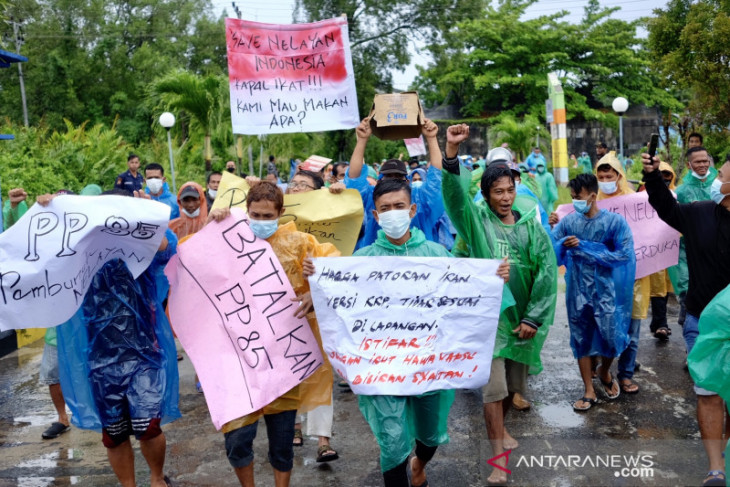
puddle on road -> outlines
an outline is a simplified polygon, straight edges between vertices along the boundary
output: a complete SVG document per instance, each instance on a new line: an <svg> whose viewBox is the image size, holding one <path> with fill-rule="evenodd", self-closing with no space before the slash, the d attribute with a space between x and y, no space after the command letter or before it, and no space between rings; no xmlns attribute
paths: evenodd
<svg viewBox="0 0 730 487"><path fill-rule="evenodd" d="M584 424L584 417L574 411L570 405L565 404L551 404L537 407L537 411L542 420L550 427L557 427L564 428L579 427Z"/></svg>
<svg viewBox="0 0 730 487"><path fill-rule="evenodd" d="M26 460L18 464L17 467L26 468L49 469L58 467L60 461L72 460L76 457L80 457L78 450L72 449L62 449L64 450L48 453L36 458Z"/></svg>
<svg viewBox="0 0 730 487"><path fill-rule="evenodd" d="M56 420L56 416L52 414L46 415L39 415L17 416L13 418L14 425L46 426L48 426Z"/></svg>
<svg viewBox="0 0 730 487"><path fill-rule="evenodd" d="M53 486L78 485L78 477L72 476L65 479L57 479L53 477L17 477L17 487L49 487Z"/></svg>

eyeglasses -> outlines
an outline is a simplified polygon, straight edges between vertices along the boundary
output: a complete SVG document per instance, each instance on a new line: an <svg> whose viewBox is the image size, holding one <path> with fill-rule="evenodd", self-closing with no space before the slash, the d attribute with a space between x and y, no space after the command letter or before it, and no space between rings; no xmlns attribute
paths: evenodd
<svg viewBox="0 0 730 487"><path fill-rule="evenodd" d="M312 190L316 189L313 186L309 185L305 182L290 181L292 182L288 183L288 188L295 189L308 189Z"/></svg>

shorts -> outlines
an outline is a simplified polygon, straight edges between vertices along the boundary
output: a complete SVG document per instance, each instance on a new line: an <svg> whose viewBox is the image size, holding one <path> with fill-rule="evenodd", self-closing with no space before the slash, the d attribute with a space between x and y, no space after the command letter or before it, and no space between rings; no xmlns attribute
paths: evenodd
<svg viewBox="0 0 730 487"><path fill-rule="evenodd" d="M268 459L273 468L282 472L288 472L292 470L294 453L293 449L294 429L296 418L296 410L292 410L274 414L264 414L269 442L269 448ZM250 465L254 457L253 444L257 431L258 421L252 424L238 428L224 434L226 451L229 462L235 468L242 468Z"/></svg>
<svg viewBox="0 0 730 487"><path fill-rule="evenodd" d="M525 364L501 357L493 357L491 365L490 376L489 382L482 388L483 402L487 403L500 401L506 398L511 393L516 393L525 394L529 366Z"/></svg>
<svg viewBox="0 0 730 487"><path fill-rule="evenodd" d="M58 351L57 346L46 344L44 346L40 368L39 381L41 384L50 385L60 384L58 358Z"/></svg>
<svg viewBox="0 0 730 487"><path fill-rule="evenodd" d="M152 439L161 433L160 424L165 376L165 370L157 368L134 369L124 374L120 374L130 362L123 362L92 371L90 377L94 398L99 412L102 428L104 445L111 448L125 442L132 434L141 441Z"/></svg>

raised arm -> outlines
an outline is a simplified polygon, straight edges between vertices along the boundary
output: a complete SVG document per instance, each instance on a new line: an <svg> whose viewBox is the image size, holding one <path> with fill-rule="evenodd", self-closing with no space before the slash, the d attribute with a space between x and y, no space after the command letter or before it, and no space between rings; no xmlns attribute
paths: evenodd
<svg viewBox="0 0 730 487"><path fill-rule="evenodd" d="M660 162L658 157L650 158L649 154L645 153L641 155L644 168L644 177L645 187L649 197L649 202L663 221L683 234L687 231L687 217L682 210L682 206L676 200L674 196L664 183L660 171L658 170Z"/></svg>
<svg viewBox="0 0 730 487"><path fill-rule="evenodd" d="M434 167L438 169L442 169L442 154L437 139L438 127L434 122L427 118L422 128L422 133L426 141L428 149L430 166Z"/></svg>
<svg viewBox="0 0 730 487"><path fill-rule="evenodd" d="M372 134L372 131L370 127L370 119L368 118L362 120L360 124L356 129L357 142L352 154L348 170L350 179L356 179L360 176L364 162L364 156L368 140Z"/></svg>

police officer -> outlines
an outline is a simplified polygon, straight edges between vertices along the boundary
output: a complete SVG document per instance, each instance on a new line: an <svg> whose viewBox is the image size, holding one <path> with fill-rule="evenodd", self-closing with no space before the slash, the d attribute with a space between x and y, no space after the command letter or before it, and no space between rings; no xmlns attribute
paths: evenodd
<svg viewBox="0 0 730 487"><path fill-rule="evenodd" d="M140 165L140 160L138 156L134 154L130 154L127 161L128 166L128 170L118 176L115 184L115 188L127 190L131 192L142 190L144 179L143 175L138 172Z"/></svg>

